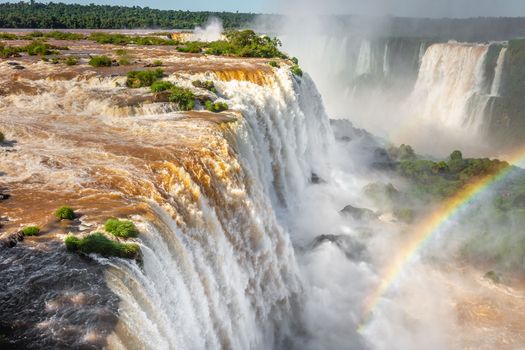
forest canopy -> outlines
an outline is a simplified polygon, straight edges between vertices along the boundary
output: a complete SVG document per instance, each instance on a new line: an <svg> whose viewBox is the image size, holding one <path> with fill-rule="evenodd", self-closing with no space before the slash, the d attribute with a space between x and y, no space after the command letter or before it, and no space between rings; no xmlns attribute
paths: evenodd
<svg viewBox="0 0 525 350"><path fill-rule="evenodd" d="M0 28L40 28L63 29L114 29L137 28L160 28L193 29L206 23L210 17L221 18L225 29L244 28L255 18L256 14L246 13L214 12L198 12L152 9L148 7L133 7L98 5L86 5L55 3L42 4L44 3L30 2L6 3L0 3Z"/></svg>

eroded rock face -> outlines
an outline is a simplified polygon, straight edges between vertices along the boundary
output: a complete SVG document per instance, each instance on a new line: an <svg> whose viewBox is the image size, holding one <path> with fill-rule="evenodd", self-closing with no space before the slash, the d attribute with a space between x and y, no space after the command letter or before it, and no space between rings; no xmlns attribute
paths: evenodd
<svg viewBox="0 0 525 350"><path fill-rule="evenodd" d="M83 258L75 254L69 254L57 243L41 243L32 245L20 244L11 249L0 247L0 308L0 349L103 349L106 345L106 337L112 333L117 322L117 311L119 299L106 285L104 279L106 267L89 258Z"/></svg>
<svg viewBox="0 0 525 350"><path fill-rule="evenodd" d="M347 215L351 217L355 220L362 220L369 221L374 220L378 218L378 215L373 211L369 209L355 207L351 205L347 205L346 207L342 209L340 213L344 215Z"/></svg>
<svg viewBox="0 0 525 350"><path fill-rule="evenodd" d="M348 259L356 261L362 261L368 259L368 253L366 249L366 246L349 236L343 235L322 235L315 238L311 244L311 249L314 249L326 243L331 243L336 245L345 255Z"/></svg>

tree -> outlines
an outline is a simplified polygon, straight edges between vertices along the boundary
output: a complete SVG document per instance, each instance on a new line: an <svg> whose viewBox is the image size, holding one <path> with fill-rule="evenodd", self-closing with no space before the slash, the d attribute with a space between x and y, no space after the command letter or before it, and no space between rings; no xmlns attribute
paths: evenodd
<svg viewBox="0 0 525 350"><path fill-rule="evenodd" d="M452 152L450 156L450 160L462 160L463 158L462 156L462 152L458 150L456 150Z"/></svg>

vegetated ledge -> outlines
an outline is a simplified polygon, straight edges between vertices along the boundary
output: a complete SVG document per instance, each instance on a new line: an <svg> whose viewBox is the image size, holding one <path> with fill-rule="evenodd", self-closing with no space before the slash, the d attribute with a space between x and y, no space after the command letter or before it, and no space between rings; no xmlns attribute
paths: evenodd
<svg viewBox="0 0 525 350"><path fill-rule="evenodd" d="M135 260L141 262L142 260L140 248L138 244L134 243L121 243L110 239L102 233L96 232L80 238L79 238L71 234L65 238L64 242L68 251L86 254L97 254L107 258L110 257L116 257Z"/></svg>

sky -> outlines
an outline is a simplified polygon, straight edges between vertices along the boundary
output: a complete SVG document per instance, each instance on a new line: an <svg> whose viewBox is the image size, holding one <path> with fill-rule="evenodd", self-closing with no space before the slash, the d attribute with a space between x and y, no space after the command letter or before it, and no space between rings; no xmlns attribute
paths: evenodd
<svg viewBox="0 0 525 350"><path fill-rule="evenodd" d="M314 10L318 13L327 12L341 14L346 13L376 15L388 15L422 17L467 17L490 16L525 16L525 0L152 0L148 1L132 0L54 0L58 2L87 4L91 3L149 7L165 9L177 9L199 11L207 10L218 11L232 11L266 13L275 13L301 11L305 9Z"/></svg>

